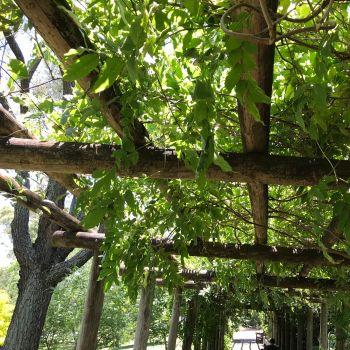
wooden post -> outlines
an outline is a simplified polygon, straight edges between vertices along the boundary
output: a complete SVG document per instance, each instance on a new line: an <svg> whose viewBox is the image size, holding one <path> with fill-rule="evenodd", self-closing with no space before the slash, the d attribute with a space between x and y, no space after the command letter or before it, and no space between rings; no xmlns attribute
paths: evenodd
<svg viewBox="0 0 350 350"><path fill-rule="evenodd" d="M303 350L303 344L304 334L306 334L305 329L305 323L304 314L302 309L298 310L297 329L297 350Z"/></svg>
<svg viewBox="0 0 350 350"><path fill-rule="evenodd" d="M285 346L284 344L285 350L289 350L290 348L290 327L291 329L290 320L290 314L289 310L286 310L285 313L285 336L284 334L285 342L284 340Z"/></svg>
<svg viewBox="0 0 350 350"><path fill-rule="evenodd" d="M279 335L280 333L279 340L279 344L278 344L281 350L285 349L285 319L283 313L282 316L280 318L280 330Z"/></svg>
<svg viewBox="0 0 350 350"><path fill-rule="evenodd" d="M196 323L197 315L197 296L194 296L190 301L189 299L187 313L184 328L184 334L183 345L182 350L191 350Z"/></svg>
<svg viewBox="0 0 350 350"><path fill-rule="evenodd" d="M76 350L95 350L97 346L97 338L99 325L103 306L104 296L104 281L98 279L100 269L99 266L100 260L98 250L94 254L92 262L89 282L87 294L84 308L84 312L81 324Z"/></svg>
<svg viewBox="0 0 350 350"><path fill-rule="evenodd" d="M173 298L172 313L170 323L170 327L168 341L168 346L167 350L175 350L176 348L176 343L178 328L180 314L181 296L181 289L175 287L174 292Z"/></svg>
<svg viewBox="0 0 350 350"><path fill-rule="evenodd" d="M276 311L273 311L272 314L272 338L274 338L278 343L278 319Z"/></svg>
<svg viewBox="0 0 350 350"><path fill-rule="evenodd" d="M307 333L306 338L306 350L312 350L313 346L313 312L311 308L309 308L308 307L307 312L306 323L307 321L306 329Z"/></svg>
<svg viewBox="0 0 350 350"><path fill-rule="evenodd" d="M321 304L320 315L320 349L324 350L328 350L328 306L326 302L322 302Z"/></svg>
<svg viewBox="0 0 350 350"><path fill-rule="evenodd" d="M291 313L290 316L290 346L289 350L295 350L296 348L296 342L297 344L296 337L296 320L295 313Z"/></svg>
<svg viewBox="0 0 350 350"><path fill-rule="evenodd" d="M155 278L153 273L149 273L146 280L146 286L142 287L139 307L139 311L137 321L134 344L133 350L146 350L149 335L149 331L151 319L152 306L154 295L155 282Z"/></svg>
<svg viewBox="0 0 350 350"><path fill-rule="evenodd" d="M336 350L345 350L346 348L346 334L343 327L344 326L336 325Z"/></svg>

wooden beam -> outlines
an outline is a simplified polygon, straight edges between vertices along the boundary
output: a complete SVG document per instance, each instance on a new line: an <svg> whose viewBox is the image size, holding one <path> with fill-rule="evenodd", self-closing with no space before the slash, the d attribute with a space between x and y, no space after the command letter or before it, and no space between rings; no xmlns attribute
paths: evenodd
<svg viewBox="0 0 350 350"><path fill-rule="evenodd" d="M8 111L0 105L0 138L3 139L12 137L28 139L35 139L35 137L27 130L23 124L19 123L13 115ZM69 191L76 196L79 196L82 190L76 183L77 176L73 174L62 174L54 172L50 172L46 174L56 181Z"/></svg>
<svg viewBox="0 0 350 350"><path fill-rule="evenodd" d="M36 140L13 138L0 142L0 167L5 169L47 171L65 173L71 173L90 174L97 170L113 169L115 165L113 154L120 147L109 145L49 141L41 142ZM330 164L336 169L339 178L350 178L350 161L342 160L328 160L324 159L266 155L230 153L222 156L230 163L233 171L224 173L219 167L212 165L207 172L207 179L215 181L238 182L247 182L258 181L268 184L307 186L317 184L324 176L328 176L333 170ZM195 175L177 156L174 151L142 148L139 152L139 161L136 166L116 170L117 175L125 177L139 177L147 174L150 178L167 179L194 179Z"/></svg>
<svg viewBox="0 0 350 350"><path fill-rule="evenodd" d="M338 228L338 218L332 218L332 219L327 228L325 233L324 234L321 239L321 241L326 248L331 248L336 242L340 240L343 235L342 233ZM302 277L307 277L307 276L312 269L314 267L311 265L304 265L301 270L299 274Z"/></svg>
<svg viewBox="0 0 350 350"><path fill-rule="evenodd" d="M309 248L298 248L275 246L240 244L197 241L197 244L192 243L187 246L187 253L191 256L230 259L279 262L293 264L299 264L308 263L317 266L332 266L336 267L345 266L350 266L350 257L344 256L344 252L329 252L329 254L334 260L336 264L325 258L321 250ZM63 231L55 231L52 237L52 244L57 247L76 248L97 249L104 240L104 234L87 232L77 232L75 233ZM152 242L154 249L171 254L179 254L179 251L174 243L170 241L159 239L153 239Z"/></svg>
<svg viewBox="0 0 350 350"><path fill-rule="evenodd" d="M333 279L302 278L300 277L280 277L264 275L259 282L263 285L267 287L279 288L294 289L303 289L316 290L326 292L342 291L347 292L350 290L350 284L345 282L345 284Z"/></svg>
<svg viewBox="0 0 350 350"><path fill-rule="evenodd" d="M94 254L92 263L88 288L84 307L84 311L79 333L76 350L97 350L98 332L102 311L104 299L104 281L99 279L100 266L99 268L100 260L97 250Z"/></svg>
<svg viewBox="0 0 350 350"><path fill-rule="evenodd" d="M42 0L15 0L17 4L46 42L47 44L60 60L63 60L65 54L71 49L77 49L82 47L95 51L97 50L90 40L88 35L73 15L72 10L66 1ZM96 98L100 103L100 108L103 115L109 124L117 133L120 137L124 136L122 125L121 105L116 101L116 95L113 89L118 87L112 87L99 94L92 94L90 87L91 83L96 77L96 71L88 76L78 81L81 86L91 98ZM147 132L143 125L136 119L131 128L131 135L136 145L144 145L146 141ZM64 63L67 67L73 60L64 60Z"/></svg>
<svg viewBox="0 0 350 350"><path fill-rule="evenodd" d="M170 322L168 341L168 345L167 350L176 350L176 344L180 314L180 309L182 296L182 292L180 288L174 288L173 299L172 312Z"/></svg>
<svg viewBox="0 0 350 350"><path fill-rule="evenodd" d="M153 274L149 273L146 280L146 285L142 287L140 301L139 306L139 310L135 335L134 345L133 350L146 350L149 335L149 331L151 319L152 305L154 296L155 278Z"/></svg>

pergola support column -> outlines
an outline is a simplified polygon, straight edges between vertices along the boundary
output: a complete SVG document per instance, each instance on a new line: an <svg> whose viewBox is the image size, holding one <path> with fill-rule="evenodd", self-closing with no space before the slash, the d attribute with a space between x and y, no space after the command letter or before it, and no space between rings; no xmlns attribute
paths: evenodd
<svg viewBox="0 0 350 350"><path fill-rule="evenodd" d="M328 350L328 306L326 302L322 302L324 303L321 303L320 314L320 349L324 350Z"/></svg>
<svg viewBox="0 0 350 350"><path fill-rule="evenodd" d="M152 306L154 296L155 282L155 277L153 273L149 273L146 280L146 286L142 287L139 307L139 311L137 321L134 344L133 350L146 350L148 341L150 324L151 320Z"/></svg>
<svg viewBox="0 0 350 350"><path fill-rule="evenodd" d="M98 330L103 307L104 295L104 280L98 280L100 268L99 265L100 261L99 254L96 250L93 257L91 268L89 284L84 308L84 312L81 324L76 350L95 350L97 347L97 342Z"/></svg>
<svg viewBox="0 0 350 350"><path fill-rule="evenodd" d="M297 322L297 342L296 346L297 350L303 350L303 341L305 334L305 315L302 309L300 309L299 311L298 309Z"/></svg>
<svg viewBox="0 0 350 350"><path fill-rule="evenodd" d="M306 350L312 350L313 348L313 312L311 308L309 308L307 309L306 322Z"/></svg>
<svg viewBox="0 0 350 350"><path fill-rule="evenodd" d="M176 348L176 342L177 338L178 328L180 313L180 309L182 296L182 292L180 288L175 288L174 291L173 299L172 312L170 323L170 327L168 339L168 350L175 350Z"/></svg>
<svg viewBox="0 0 350 350"><path fill-rule="evenodd" d="M191 350L192 345L193 341L196 324L197 316L197 309L198 305L197 296L193 296L188 302L187 312L186 317L184 328L184 336L182 350Z"/></svg>

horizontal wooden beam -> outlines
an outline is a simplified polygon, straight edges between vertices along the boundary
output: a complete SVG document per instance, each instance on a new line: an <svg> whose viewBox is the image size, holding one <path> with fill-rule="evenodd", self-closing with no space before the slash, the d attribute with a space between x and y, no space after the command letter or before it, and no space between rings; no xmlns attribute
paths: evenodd
<svg viewBox="0 0 350 350"><path fill-rule="evenodd" d="M285 277L281 278L274 276L270 276L264 275L260 281L264 286L269 287L275 288L298 289L305 289L321 291L327 292L336 291L343 291L350 292L350 284L341 282L333 279L318 279L314 278L292 277Z"/></svg>
<svg viewBox="0 0 350 350"><path fill-rule="evenodd" d="M198 241L197 244L191 244L187 246L187 251L190 256L230 259L261 261L279 262L291 264L312 264L315 266L350 266L350 258L345 256L342 252L329 252L329 254L334 260L336 264L326 259L321 251L317 249L284 247L277 246L257 245L242 244L242 245L226 243L228 244L213 242L206 242ZM77 248L98 249L104 238L104 234L97 233L93 234L89 232L79 232L75 233L62 231L57 231L53 234L52 243L56 247ZM175 244L171 241L153 239L152 244L155 250L171 254L179 254L179 251Z"/></svg>
<svg viewBox="0 0 350 350"><path fill-rule="evenodd" d="M33 170L50 172L91 174L96 170L111 169L115 166L114 152L119 149L118 146L51 141L45 142L27 139L11 138L0 142L0 168L23 170ZM268 184L305 186L314 185L325 176L332 174L335 169L339 178L350 178L350 161L276 156L250 153L246 154L229 153L223 156L232 167L232 171L224 172L219 167L212 165L207 172L207 179L216 181L237 182L259 182ZM151 178L166 179L193 179L196 175L185 164L182 160L179 160L175 152L171 150L162 150L151 148L140 148L139 153L139 160L135 167L117 169L116 174L120 176L131 177L139 177L145 175Z"/></svg>
<svg viewBox="0 0 350 350"><path fill-rule="evenodd" d="M35 139L35 137L26 129L24 125L17 121L15 117L8 111L0 105L0 139L3 139L13 137L27 139ZM76 196L79 196L83 189L77 185L77 176L73 174L65 174L54 172L50 172L46 174L56 181L69 191Z"/></svg>

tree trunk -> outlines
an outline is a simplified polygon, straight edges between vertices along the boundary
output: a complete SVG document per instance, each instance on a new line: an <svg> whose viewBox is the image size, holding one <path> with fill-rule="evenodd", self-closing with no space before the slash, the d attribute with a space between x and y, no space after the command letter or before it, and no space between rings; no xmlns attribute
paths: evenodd
<svg viewBox="0 0 350 350"><path fill-rule="evenodd" d="M181 291L179 288L175 288L174 291L173 301L172 312L170 323L170 327L168 341L168 350L175 350L177 337L178 327L180 314L181 296Z"/></svg>
<svg viewBox="0 0 350 350"><path fill-rule="evenodd" d="M321 303L320 318L320 348L323 350L328 350L328 307L326 303Z"/></svg>
<svg viewBox="0 0 350 350"><path fill-rule="evenodd" d="M53 286L49 286L45 281L45 272L39 271L31 271L26 277L22 270L19 283L19 292L15 308L7 334L4 345L4 350L34 350L38 349L39 344L48 308L53 291Z"/></svg>
<svg viewBox="0 0 350 350"><path fill-rule="evenodd" d="M104 297L104 280L98 280L100 268L99 267L100 260L97 252L95 251L91 267L90 277L84 309L84 313L81 324L78 341L77 342L76 350L96 350L97 346L99 324L102 312Z"/></svg>
<svg viewBox="0 0 350 350"><path fill-rule="evenodd" d="M135 350L147 350L147 345L149 333L149 329L151 320L152 302L153 302L155 283L154 276L151 272L147 278L146 287L142 287L137 324L135 335L134 347L132 348Z"/></svg>
<svg viewBox="0 0 350 350"><path fill-rule="evenodd" d="M183 345L182 350L191 350L191 348L193 341L197 316L197 303L196 296L189 300L188 305L187 313L184 328L184 334Z"/></svg>

